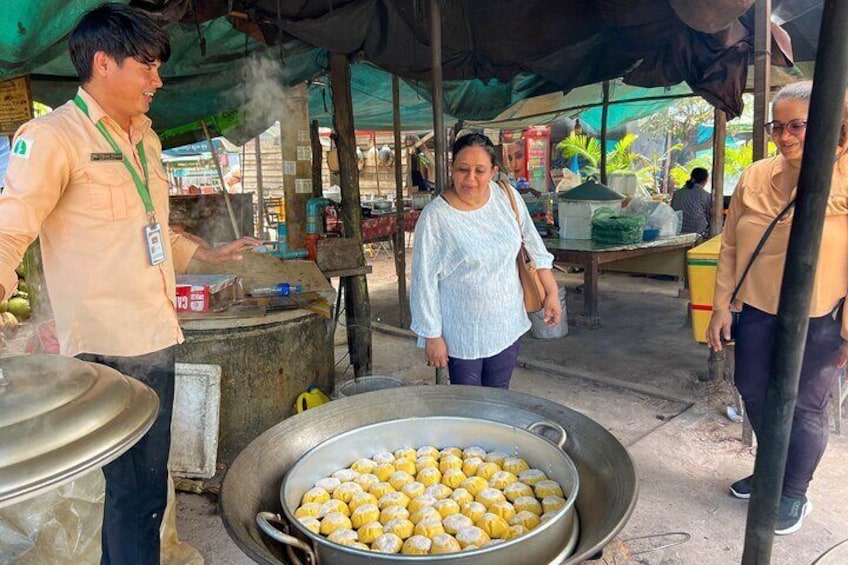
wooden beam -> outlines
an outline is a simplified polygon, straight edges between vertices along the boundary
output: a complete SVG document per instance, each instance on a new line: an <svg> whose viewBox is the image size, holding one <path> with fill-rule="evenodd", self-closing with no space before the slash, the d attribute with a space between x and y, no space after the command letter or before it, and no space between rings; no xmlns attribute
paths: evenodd
<svg viewBox="0 0 848 565"><path fill-rule="evenodd" d="M266 223L266 212L262 171L262 160L261 153L260 136L258 135L254 138L255 148L257 194L258 226L259 237L264 241L269 239L269 234L267 234L265 229Z"/></svg>
<svg viewBox="0 0 848 565"><path fill-rule="evenodd" d="M601 145L600 170L600 183L607 186L607 151L606 146L608 127L608 118L610 91L610 81L606 80L602 82L602 112L601 135L600 141Z"/></svg>
<svg viewBox="0 0 848 565"><path fill-rule="evenodd" d="M723 227L724 181L726 126L726 113L716 107L714 111L713 156L711 176L712 193L710 231L711 236L715 236L721 233Z"/></svg>
<svg viewBox="0 0 848 565"><path fill-rule="evenodd" d="M323 194L323 180L322 173L323 151L320 140L319 129L319 124L318 120L312 120L310 124L310 139L312 158L312 197L321 197ZM323 228L320 230L323 232Z"/></svg>
<svg viewBox="0 0 848 565"><path fill-rule="evenodd" d="M445 142L445 133L443 104L442 40L440 0L429 0L430 33L431 49L431 77L432 99L435 146L436 183L436 194L440 194L445 190L447 182L446 165L447 150Z"/></svg>
<svg viewBox="0 0 848 565"><path fill-rule="evenodd" d="M401 144L401 127L399 97L399 78L393 74L392 80L393 126L395 154L396 212L396 229L394 241L394 256L396 272L398 283L398 295L400 314L400 328L408 328L410 324L410 310L406 287L406 264L405 243L402 159L403 151Z"/></svg>
<svg viewBox="0 0 848 565"><path fill-rule="evenodd" d="M755 5L754 95L753 122L753 161L759 160L765 157L767 152L767 139L764 127L768 114L768 108L770 88L771 36L770 20L771 10L771 0L756 0Z"/></svg>
<svg viewBox="0 0 848 565"><path fill-rule="evenodd" d="M329 53L330 78L334 111L333 116L333 126L337 136L337 145L339 161L342 204L343 233L345 237L362 239L362 227L359 179L357 164L355 131L350 84L350 68L346 54ZM372 366L372 344L370 303L368 293L367 280L364 275L342 277L341 284L345 294L345 305L349 353L356 377L370 374Z"/></svg>

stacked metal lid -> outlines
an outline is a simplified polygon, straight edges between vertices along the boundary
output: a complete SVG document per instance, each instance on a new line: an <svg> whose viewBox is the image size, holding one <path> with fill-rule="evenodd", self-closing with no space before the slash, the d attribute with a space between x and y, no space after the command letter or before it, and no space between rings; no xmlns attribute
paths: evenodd
<svg viewBox="0 0 848 565"><path fill-rule="evenodd" d="M148 386L104 366L55 355L29 355L0 358L0 507L16 503L46 491L115 459L137 442L153 423L159 404L156 394Z"/></svg>

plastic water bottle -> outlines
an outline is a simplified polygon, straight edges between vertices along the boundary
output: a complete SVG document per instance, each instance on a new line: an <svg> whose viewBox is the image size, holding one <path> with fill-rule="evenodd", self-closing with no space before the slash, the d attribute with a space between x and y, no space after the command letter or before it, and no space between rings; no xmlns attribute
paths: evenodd
<svg viewBox="0 0 848 565"><path fill-rule="evenodd" d="M272 287L263 287L253 288L251 291L251 295L255 297L267 297L288 296L292 294L301 292L301 285L293 285L289 283L280 283Z"/></svg>

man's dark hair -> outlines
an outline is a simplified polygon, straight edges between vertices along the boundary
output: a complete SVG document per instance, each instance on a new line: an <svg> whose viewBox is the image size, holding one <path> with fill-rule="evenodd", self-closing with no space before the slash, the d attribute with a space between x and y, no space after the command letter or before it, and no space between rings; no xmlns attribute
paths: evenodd
<svg viewBox="0 0 848 565"><path fill-rule="evenodd" d="M168 36L154 20L144 12L119 3L106 3L86 13L71 32L69 39L70 56L81 82L86 84L91 78L93 58L97 51L102 51L111 57L120 64L128 57L143 63L158 61L166 63L170 56L170 44Z"/></svg>
<svg viewBox="0 0 848 565"><path fill-rule="evenodd" d="M689 181L693 184L700 184L706 181L709 176L709 172L705 168L699 167L695 167L691 172Z"/></svg>

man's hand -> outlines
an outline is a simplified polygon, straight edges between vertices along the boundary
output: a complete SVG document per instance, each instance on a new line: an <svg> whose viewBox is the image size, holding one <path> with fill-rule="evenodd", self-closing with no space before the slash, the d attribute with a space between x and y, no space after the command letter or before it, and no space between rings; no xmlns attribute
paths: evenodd
<svg viewBox="0 0 848 565"><path fill-rule="evenodd" d="M211 264L220 264L232 261L238 261L242 260L244 252L252 249L262 244L261 240L251 237L243 237L221 246L212 248L198 247L192 259Z"/></svg>
<svg viewBox="0 0 848 565"><path fill-rule="evenodd" d="M438 337L436 338L425 338L425 359L428 366L432 366L438 368L447 368L448 352L446 344L442 337Z"/></svg>

